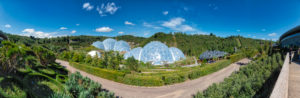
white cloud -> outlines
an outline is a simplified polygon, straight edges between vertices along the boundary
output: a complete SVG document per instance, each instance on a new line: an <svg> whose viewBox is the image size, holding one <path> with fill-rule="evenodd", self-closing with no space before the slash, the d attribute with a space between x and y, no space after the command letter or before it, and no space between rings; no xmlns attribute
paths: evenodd
<svg viewBox="0 0 300 98"><path fill-rule="evenodd" d="M133 22L125 21L124 24L127 25L136 25L132 23Z"/></svg>
<svg viewBox="0 0 300 98"><path fill-rule="evenodd" d="M164 15L168 15L169 12L168 11L164 11L163 14Z"/></svg>
<svg viewBox="0 0 300 98"><path fill-rule="evenodd" d="M267 30L265 29L260 30L263 31L263 32Z"/></svg>
<svg viewBox="0 0 300 98"><path fill-rule="evenodd" d="M11 25L9 24L4 25L5 28L11 28Z"/></svg>
<svg viewBox="0 0 300 98"><path fill-rule="evenodd" d="M121 7L115 6L117 5L113 2L109 3L106 4L106 6L103 2L101 6L102 7L98 7L97 5L97 9L96 9L101 16L106 16L106 14L111 14L112 15Z"/></svg>
<svg viewBox="0 0 300 98"><path fill-rule="evenodd" d="M118 32L118 34L125 34L123 33L125 32L122 31Z"/></svg>
<svg viewBox="0 0 300 98"><path fill-rule="evenodd" d="M178 31L194 31L194 28L190 27L192 26L186 25L181 25L178 29Z"/></svg>
<svg viewBox="0 0 300 98"><path fill-rule="evenodd" d="M21 32L24 32L20 35L27 36L33 36L39 38L49 38L57 36L55 35L56 33L57 32L47 33L40 31L35 31L35 29L30 28L26 28L28 29L25 29Z"/></svg>
<svg viewBox="0 0 300 98"><path fill-rule="evenodd" d="M176 17L178 18L174 18L169 21L165 21L162 25L163 26L168 27L172 28L170 27L175 27L182 24L182 22L183 22L186 20L180 17Z"/></svg>
<svg viewBox="0 0 300 98"><path fill-rule="evenodd" d="M272 37L277 35L274 31L274 33L272 33L269 34L267 35Z"/></svg>
<svg viewBox="0 0 300 98"><path fill-rule="evenodd" d="M161 27L150 24L146 22L145 23L144 21L143 26L155 29L163 29Z"/></svg>
<svg viewBox="0 0 300 98"><path fill-rule="evenodd" d="M32 33L36 31L33 29L25 29L21 32Z"/></svg>
<svg viewBox="0 0 300 98"><path fill-rule="evenodd" d="M164 26L176 31L184 31L182 32L189 31L194 31L195 29L188 25L183 24L184 21L185 23L185 19L184 19L180 17L176 17L178 18L172 18L171 20L163 22L162 26Z"/></svg>
<svg viewBox="0 0 300 98"><path fill-rule="evenodd" d="M89 11L93 9L95 7L93 6L88 2L87 2L83 4L83 9L85 9Z"/></svg>
<svg viewBox="0 0 300 98"><path fill-rule="evenodd" d="M96 32L110 32L114 30L109 27L100 27L96 29Z"/></svg>
<svg viewBox="0 0 300 98"><path fill-rule="evenodd" d="M240 29L237 29L239 30L235 30L238 32L240 32Z"/></svg>
<svg viewBox="0 0 300 98"><path fill-rule="evenodd" d="M81 24L76 24L76 26L79 26Z"/></svg>
<svg viewBox="0 0 300 98"><path fill-rule="evenodd" d="M72 30L71 33L73 34L77 32L76 30Z"/></svg>
<svg viewBox="0 0 300 98"><path fill-rule="evenodd" d="M60 30L66 30L68 28L64 27L60 27Z"/></svg>

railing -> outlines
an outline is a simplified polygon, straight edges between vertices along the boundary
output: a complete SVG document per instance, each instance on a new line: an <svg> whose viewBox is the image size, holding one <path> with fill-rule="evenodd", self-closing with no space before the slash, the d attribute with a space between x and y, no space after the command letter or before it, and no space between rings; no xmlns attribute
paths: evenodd
<svg viewBox="0 0 300 98"><path fill-rule="evenodd" d="M276 82L276 83L271 94L270 98L288 98L288 88L289 72L289 55L290 55L288 52L285 58L284 63L281 70Z"/></svg>

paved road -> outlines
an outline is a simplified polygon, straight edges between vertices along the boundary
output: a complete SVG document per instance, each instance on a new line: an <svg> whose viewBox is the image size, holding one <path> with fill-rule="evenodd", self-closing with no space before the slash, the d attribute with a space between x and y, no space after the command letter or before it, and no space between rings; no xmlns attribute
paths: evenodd
<svg viewBox="0 0 300 98"><path fill-rule="evenodd" d="M230 76L232 72L239 70L240 66L239 63L234 63L227 67L219 71L199 78L194 80L189 80L184 82L166 86L154 87L142 87L127 85L108 80L92 75L74 68L70 66L68 62L60 60L56 60L57 63L59 63L64 66L71 72L79 71L83 76L87 76L93 80L98 82L102 84L102 87L110 91L115 92L116 95L125 98L188 98L193 97L191 96L199 91L202 91L214 83L222 82L226 77ZM243 59L238 62L244 63L247 63L251 61L248 59Z"/></svg>
<svg viewBox="0 0 300 98"><path fill-rule="evenodd" d="M289 66L289 79L288 90L288 94L289 98L299 98L300 94L300 84L299 86L300 80L300 64L295 62L292 62Z"/></svg>

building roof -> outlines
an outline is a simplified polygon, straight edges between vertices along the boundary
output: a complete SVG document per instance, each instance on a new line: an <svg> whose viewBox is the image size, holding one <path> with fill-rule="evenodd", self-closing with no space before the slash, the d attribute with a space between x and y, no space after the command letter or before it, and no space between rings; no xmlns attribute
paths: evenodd
<svg viewBox="0 0 300 98"><path fill-rule="evenodd" d="M282 35L280 36L279 40L281 43L281 40L288 36L298 33L300 33L300 26L298 26L288 31Z"/></svg>
<svg viewBox="0 0 300 98"><path fill-rule="evenodd" d="M5 41L7 38L4 33L1 33L0 31L0 38L4 39Z"/></svg>

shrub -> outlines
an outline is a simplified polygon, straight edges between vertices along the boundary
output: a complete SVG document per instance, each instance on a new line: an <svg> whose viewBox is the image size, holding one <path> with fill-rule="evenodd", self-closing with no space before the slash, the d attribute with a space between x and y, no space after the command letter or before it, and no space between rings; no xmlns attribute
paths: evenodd
<svg viewBox="0 0 300 98"><path fill-rule="evenodd" d="M237 53L235 54L229 56L229 57L231 61L232 62L236 62L245 57L246 56L242 53Z"/></svg>
<svg viewBox="0 0 300 98"><path fill-rule="evenodd" d="M33 46L33 50L35 54L40 61L41 64L43 65L47 65L51 63L55 62L56 56L55 58L55 54L51 51L48 50L44 48L39 46L35 46L34 48Z"/></svg>
<svg viewBox="0 0 300 98"><path fill-rule="evenodd" d="M205 66L205 67L198 69L196 69L192 71L188 74L188 78L191 79L195 79L208 74L215 72L230 65L230 61L226 60L225 60L218 62L214 64L206 65Z"/></svg>
<svg viewBox="0 0 300 98"><path fill-rule="evenodd" d="M101 87L101 84L99 84L86 77L84 77L78 72L75 73L70 75L70 76L67 82L66 83L66 87L69 92L70 92L73 97L78 98L94 98L94 96L104 96L104 98L114 98L114 94L105 90L104 91Z"/></svg>
<svg viewBox="0 0 300 98"><path fill-rule="evenodd" d="M128 69L132 71L138 72L138 70L139 64L137 63L139 63L138 60L135 60L134 57L130 57L127 59L125 64Z"/></svg>
<svg viewBox="0 0 300 98"><path fill-rule="evenodd" d="M102 69L97 67L89 66L77 63L71 63L70 65L76 68L91 74L104 78L109 79L109 80L120 81L119 79L125 75L124 73L112 70L106 69Z"/></svg>
<svg viewBox="0 0 300 98"><path fill-rule="evenodd" d="M162 80L163 80L165 85L167 85L177 83L183 82L187 79L185 75L183 74L170 74L168 75L162 75Z"/></svg>
<svg viewBox="0 0 300 98"><path fill-rule="evenodd" d="M269 97L269 93L270 93L278 75L276 76L277 71L279 71L280 65L279 65L282 60L280 54L275 54L270 57L259 59L251 63L244 67L241 67L240 71L231 75L231 76L225 79L224 82L218 83L220 84L215 84L207 88L203 93L199 92L193 97L197 98L216 97L218 98L227 97L239 98L252 97L256 98L258 97L265 98Z"/></svg>

